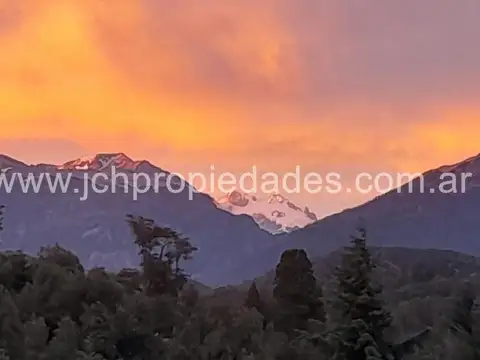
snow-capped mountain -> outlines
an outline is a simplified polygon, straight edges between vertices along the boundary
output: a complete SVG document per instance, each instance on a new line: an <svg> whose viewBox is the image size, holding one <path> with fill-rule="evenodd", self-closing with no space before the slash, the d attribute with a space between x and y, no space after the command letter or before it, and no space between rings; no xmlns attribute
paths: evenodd
<svg viewBox="0 0 480 360"><path fill-rule="evenodd" d="M119 168L125 170L135 171L142 162L143 161L135 161L130 158L122 153L114 153L110 154L99 154L91 156L86 156L70 161L56 167L60 170L89 170L102 171L112 167Z"/></svg>
<svg viewBox="0 0 480 360"><path fill-rule="evenodd" d="M5 205L4 230L0 235L0 250L20 249L29 253L35 253L44 245L58 243L75 252L87 268L103 266L116 271L124 267L134 267L139 265L138 252L133 242L131 230L125 220L126 213L153 219L157 224L174 228L190 239L198 249L193 258L183 265L193 279L212 285L240 282L246 279L242 273L229 271L238 262L242 262L253 253L272 245L277 239L270 234L260 229L250 216L236 216L218 208L211 196L197 192L192 193L186 184L178 191L173 192L156 179L172 174L144 160L136 161L121 153L112 153L84 157L61 164L27 164L0 153L0 204ZM123 187L124 176L119 176L115 182L120 188L113 192L113 168L116 174L126 174L130 184L130 178L144 189L139 180L153 179L146 192L141 191L135 199L132 191ZM87 184L84 180L100 173L107 175L95 177L95 182L105 181L107 191L94 191L94 187L88 188L88 196L83 198ZM69 178L66 189L61 186L51 186L57 181L49 181L43 176L47 173ZM9 181L19 174L25 175L24 179L43 179L25 190L23 181ZM259 264L255 270L259 274L268 269ZM5 181L13 186L9 189L1 184Z"/></svg>
<svg viewBox="0 0 480 360"><path fill-rule="evenodd" d="M317 220L317 216L306 207L302 208L290 201L280 194L273 194L264 198L251 194L246 194L237 190L234 190L223 197L217 200L216 204L219 208L236 215L244 214L252 217L262 229L274 234L289 232L306 226Z"/></svg>

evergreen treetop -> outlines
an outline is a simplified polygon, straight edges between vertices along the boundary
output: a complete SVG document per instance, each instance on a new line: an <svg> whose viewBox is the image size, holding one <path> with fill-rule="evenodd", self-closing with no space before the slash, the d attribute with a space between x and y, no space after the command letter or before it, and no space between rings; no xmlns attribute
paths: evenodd
<svg viewBox="0 0 480 360"><path fill-rule="evenodd" d="M392 319L391 315L384 307L381 297L382 288L374 285L372 279L373 271L375 267L366 244L366 229L360 228L357 235L352 237L351 244L345 248L340 265L335 269L336 291L336 298L332 305L338 316L337 332L338 342L338 353L339 359L352 360L382 359L381 354L385 353L388 347L382 332L391 325Z"/></svg>

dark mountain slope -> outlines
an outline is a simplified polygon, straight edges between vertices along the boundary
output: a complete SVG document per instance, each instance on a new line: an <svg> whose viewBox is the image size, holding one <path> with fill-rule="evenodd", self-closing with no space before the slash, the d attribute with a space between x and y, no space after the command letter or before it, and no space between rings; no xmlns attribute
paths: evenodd
<svg viewBox="0 0 480 360"><path fill-rule="evenodd" d="M411 183L376 198L362 205L322 219L304 228L279 237L279 241L269 248L256 254L248 264L243 264L242 268L250 270L250 277L256 277L266 266L273 268L284 250L288 248L305 248L311 258L326 255L347 243L357 227L361 225L367 227L370 245L379 246L397 246L427 249L433 248L451 250L480 256L480 157L476 156L458 164L440 168L424 173L422 181L419 177ZM443 183L445 189L451 189L444 183L451 178L445 174L443 180L441 176L447 171L455 175L457 180L457 193L441 193ZM460 192L461 175L468 172L472 173L471 177L467 178L465 192Z"/></svg>

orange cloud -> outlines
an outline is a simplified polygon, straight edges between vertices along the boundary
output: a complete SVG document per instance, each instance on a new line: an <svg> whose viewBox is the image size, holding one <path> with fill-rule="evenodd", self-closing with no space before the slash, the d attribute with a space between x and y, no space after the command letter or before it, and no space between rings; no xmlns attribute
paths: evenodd
<svg viewBox="0 0 480 360"><path fill-rule="evenodd" d="M478 145L477 135L480 130L480 108L467 106L465 107L441 107L441 111L437 112L437 118L433 121L417 125L412 132L410 140L414 150L422 153L422 157L417 159L415 164L409 164L413 167L426 169L433 164L440 165L458 162L463 159L480 153L480 148Z"/></svg>
<svg viewBox="0 0 480 360"><path fill-rule="evenodd" d="M49 161L45 143L36 139L62 139L79 145L69 147L68 158L77 149L94 152L121 150L138 157L149 157L160 165L173 170L205 167L212 163L238 170L253 163L276 171L289 170L298 164L311 169L360 166L370 169L421 170L445 162L458 160L477 152L475 134L478 127L479 109L468 106L480 91L473 85L479 83L478 61L480 57L469 44L471 29L479 27L470 8L463 13L455 6L460 26L455 27L455 54L468 54L459 58L445 53L445 37L454 35L440 26L442 17L453 13L450 5L426 0L417 9L428 19L405 28L403 15L387 4L372 8L321 0L317 2L277 0L254 1L184 0L130 1L69 0L15 1L0 0L0 48L0 115L1 137L12 139L29 139L40 147L31 157L39 161ZM436 14L430 13L428 2L436 6ZM54 149L63 147L61 140Z"/></svg>
<svg viewBox="0 0 480 360"><path fill-rule="evenodd" d="M0 103L2 119L6 119L2 132L6 136L47 136L54 131L62 136L96 144L100 141L137 131L149 142L159 141L181 150L224 147L232 144L231 138L251 133L249 121L238 104L234 103L219 89L209 85L208 79L199 79L194 65L196 61L182 47L192 40L179 38L175 44L170 39L174 38L167 28L149 29L157 24L139 4L128 1L120 1L113 8L97 1L80 2L64 0L47 2L30 13L25 14L15 32L7 33L1 41L2 48L8 56L0 59ZM274 36L261 37L253 32L260 29L260 23L246 35L241 31L233 31L230 38L214 32L216 28L203 23L193 9L190 15L192 31L213 35L212 50L222 52L221 57L230 63L232 74L239 75L243 65L258 80L275 81L283 75L276 64L277 42ZM230 21L228 13L218 15L220 20ZM247 58L252 54L256 56L248 65Z"/></svg>

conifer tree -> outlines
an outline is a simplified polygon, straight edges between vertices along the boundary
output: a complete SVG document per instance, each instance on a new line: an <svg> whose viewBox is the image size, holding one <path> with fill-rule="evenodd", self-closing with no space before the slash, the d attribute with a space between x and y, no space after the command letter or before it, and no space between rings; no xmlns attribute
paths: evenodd
<svg viewBox="0 0 480 360"><path fill-rule="evenodd" d="M277 328L289 333L296 329L304 329L307 327L308 319L316 318L318 315L323 313L323 302L319 301L319 290L313 270L311 262L303 249L291 249L284 252L276 268L276 273L273 294L281 313L277 322Z"/></svg>
<svg viewBox="0 0 480 360"><path fill-rule="evenodd" d="M381 298L381 288L373 286L372 277L374 265L366 245L366 233L365 229L359 229L359 235L352 238L351 245L345 248L340 266L336 270L335 275L337 288L336 299L333 303L333 309L339 313L339 323L336 333L338 342L337 353L338 359L347 360L365 360L382 359L383 355L387 353L388 346L384 339L383 332L391 323L392 319L390 314L384 307Z"/></svg>
<svg viewBox="0 0 480 360"><path fill-rule="evenodd" d="M385 308L382 298L382 287L374 283L372 278L375 267L370 253L367 247L366 232L365 228L358 228L358 235L352 237L351 245L346 247L342 257L340 266L336 269L335 274L337 288L336 298L333 302L333 308L339 316L337 327L335 332L336 352L334 358L340 360L382 360L387 359L399 360L412 353L417 349L421 347L430 334L429 327L399 343L393 343L386 340L383 333L391 324L393 319L389 311Z"/></svg>
<svg viewBox="0 0 480 360"><path fill-rule="evenodd" d="M260 295L256 286L256 285L255 281L253 281L248 291L247 296L245 300L245 306L248 308L254 308L260 311L261 305L261 300Z"/></svg>

